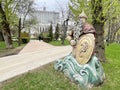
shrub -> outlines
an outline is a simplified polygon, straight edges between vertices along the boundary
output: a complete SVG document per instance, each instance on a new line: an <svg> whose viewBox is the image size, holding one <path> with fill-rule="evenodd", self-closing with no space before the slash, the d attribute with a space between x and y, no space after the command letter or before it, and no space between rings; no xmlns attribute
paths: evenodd
<svg viewBox="0 0 120 90"><path fill-rule="evenodd" d="M47 42L51 41L51 37L49 37L49 32L48 31L44 31L40 33L42 34L39 35L39 40L43 40L43 41Z"/></svg>
<svg viewBox="0 0 120 90"><path fill-rule="evenodd" d="M53 28L51 23L49 30L49 34L48 37L50 37L51 42L53 39Z"/></svg>
<svg viewBox="0 0 120 90"><path fill-rule="evenodd" d="M30 39L27 37L23 37L22 36L21 41L23 44L28 43Z"/></svg>
<svg viewBox="0 0 120 90"><path fill-rule="evenodd" d="M21 34L21 42L24 43L28 43L30 39L29 36L29 34L25 32L24 32L22 33Z"/></svg>
<svg viewBox="0 0 120 90"><path fill-rule="evenodd" d="M59 28L58 24L57 24L54 37L56 41L57 39L58 41L59 35Z"/></svg>

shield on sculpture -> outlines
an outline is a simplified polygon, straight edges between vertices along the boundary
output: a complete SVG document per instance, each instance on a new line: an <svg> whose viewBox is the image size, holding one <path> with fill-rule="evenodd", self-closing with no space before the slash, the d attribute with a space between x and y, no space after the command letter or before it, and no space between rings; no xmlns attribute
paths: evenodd
<svg viewBox="0 0 120 90"><path fill-rule="evenodd" d="M95 39L93 34L88 34L81 36L77 43L76 48L76 59L79 64L86 64L90 59L94 49L95 43Z"/></svg>

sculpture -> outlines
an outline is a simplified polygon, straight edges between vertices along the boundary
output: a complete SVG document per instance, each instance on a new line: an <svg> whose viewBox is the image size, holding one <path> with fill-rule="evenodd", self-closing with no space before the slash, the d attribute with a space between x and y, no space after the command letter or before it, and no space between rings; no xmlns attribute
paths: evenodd
<svg viewBox="0 0 120 90"><path fill-rule="evenodd" d="M99 60L98 59L94 54L95 40L94 33L95 35L95 30L93 26L87 23L86 24L87 17L83 10L83 12L79 15L79 21L78 21L73 29L73 31L68 32L68 36L70 43L73 48L72 53L69 55L65 57L61 60L62 59L57 60L54 67L56 71L57 70L64 72L64 73L67 77L73 81L77 82L81 88L87 90L93 86L96 86L101 84L102 83L103 83L105 76L102 65L101 65Z"/></svg>

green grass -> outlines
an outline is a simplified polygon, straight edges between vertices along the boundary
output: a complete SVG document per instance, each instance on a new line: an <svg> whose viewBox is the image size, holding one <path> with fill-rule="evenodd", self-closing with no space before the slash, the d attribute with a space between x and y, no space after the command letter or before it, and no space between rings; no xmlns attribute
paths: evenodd
<svg viewBox="0 0 120 90"><path fill-rule="evenodd" d="M0 41L0 54L3 54L10 51L12 49L6 49L6 46L4 41ZM13 42L13 46L15 47L19 46L17 44L17 42Z"/></svg>
<svg viewBox="0 0 120 90"><path fill-rule="evenodd" d="M96 88L93 90L120 90L120 44L114 44L116 43L112 44L106 47L106 52L107 62L106 63L102 63L103 65L106 76L106 79L103 85L100 87L96 89Z"/></svg>
<svg viewBox="0 0 120 90"><path fill-rule="evenodd" d="M5 42L4 41L0 41L0 49L5 49L6 47ZM13 42L13 47L17 47L18 45L18 43L17 42Z"/></svg>
<svg viewBox="0 0 120 90"><path fill-rule="evenodd" d="M40 68L36 70L30 72L21 76L17 77L16 78L11 80L10 82L4 83L4 86L3 84L1 88L0 86L0 90L77 90L78 87L73 83L68 80L62 73L58 72L53 69L53 63L48 65L47 65Z"/></svg>
<svg viewBox="0 0 120 90"><path fill-rule="evenodd" d="M48 43L51 44L55 46L59 46L70 45L68 40L66 40L64 41L64 45L60 44L62 43L61 39L60 41L52 41Z"/></svg>
<svg viewBox="0 0 120 90"><path fill-rule="evenodd" d="M54 63L50 63L52 64L47 65L25 74L17 77L8 81L9 82L5 82L0 86L0 90L79 90L78 87L78 85L76 85L73 83L63 75L63 73L55 71L53 67L54 65ZM101 86L97 87L94 87L93 90L120 90L120 54L120 45L116 44L111 44L111 45L106 47L106 52L107 62L101 64L103 65L106 76L106 78L104 82Z"/></svg>
<svg viewBox="0 0 120 90"><path fill-rule="evenodd" d="M18 46L19 48L18 43L17 42L13 42L13 47L15 48L11 49L6 49L6 46L4 41L0 41L0 56L4 56L6 54L10 54L10 53L14 51L12 50L15 50ZM23 47L25 44L23 44L19 47Z"/></svg>

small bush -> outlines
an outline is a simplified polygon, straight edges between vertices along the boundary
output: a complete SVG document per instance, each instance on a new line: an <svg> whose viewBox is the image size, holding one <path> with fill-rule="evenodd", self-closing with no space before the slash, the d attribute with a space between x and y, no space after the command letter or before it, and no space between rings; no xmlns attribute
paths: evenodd
<svg viewBox="0 0 120 90"><path fill-rule="evenodd" d="M45 38L43 38L43 41L47 42L47 43L51 41L51 38L49 37Z"/></svg>
<svg viewBox="0 0 120 90"><path fill-rule="evenodd" d="M24 32L22 33L21 34L21 42L24 44L29 42L30 38L29 39L29 34L25 32Z"/></svg>
<svg viewBox="0 0 120 90"><path fill-rule="evenodd" d="M42 31L38 38L40 39L38 40L42 40L46 42L50 42L51 41L51 37L49 37L49 32L47 31L44 31L43 33Z"/></svg>
<svg viewBox="0 0 120 90"><path fill-rule="evenodd" d="M27 37L23 37L22 36L21 41L23 44L28 43L30 39Z"/></svg>
<svg viewBox="0 0 120 90"><path fill-rule="evenodd" d="M70 45L68 40L66 40L64 41L64 45L62 45L62 41L60 40L55 41L57 40L53 41L50 41L49 44L51 44L55 46L59 46Z"/></svg>

